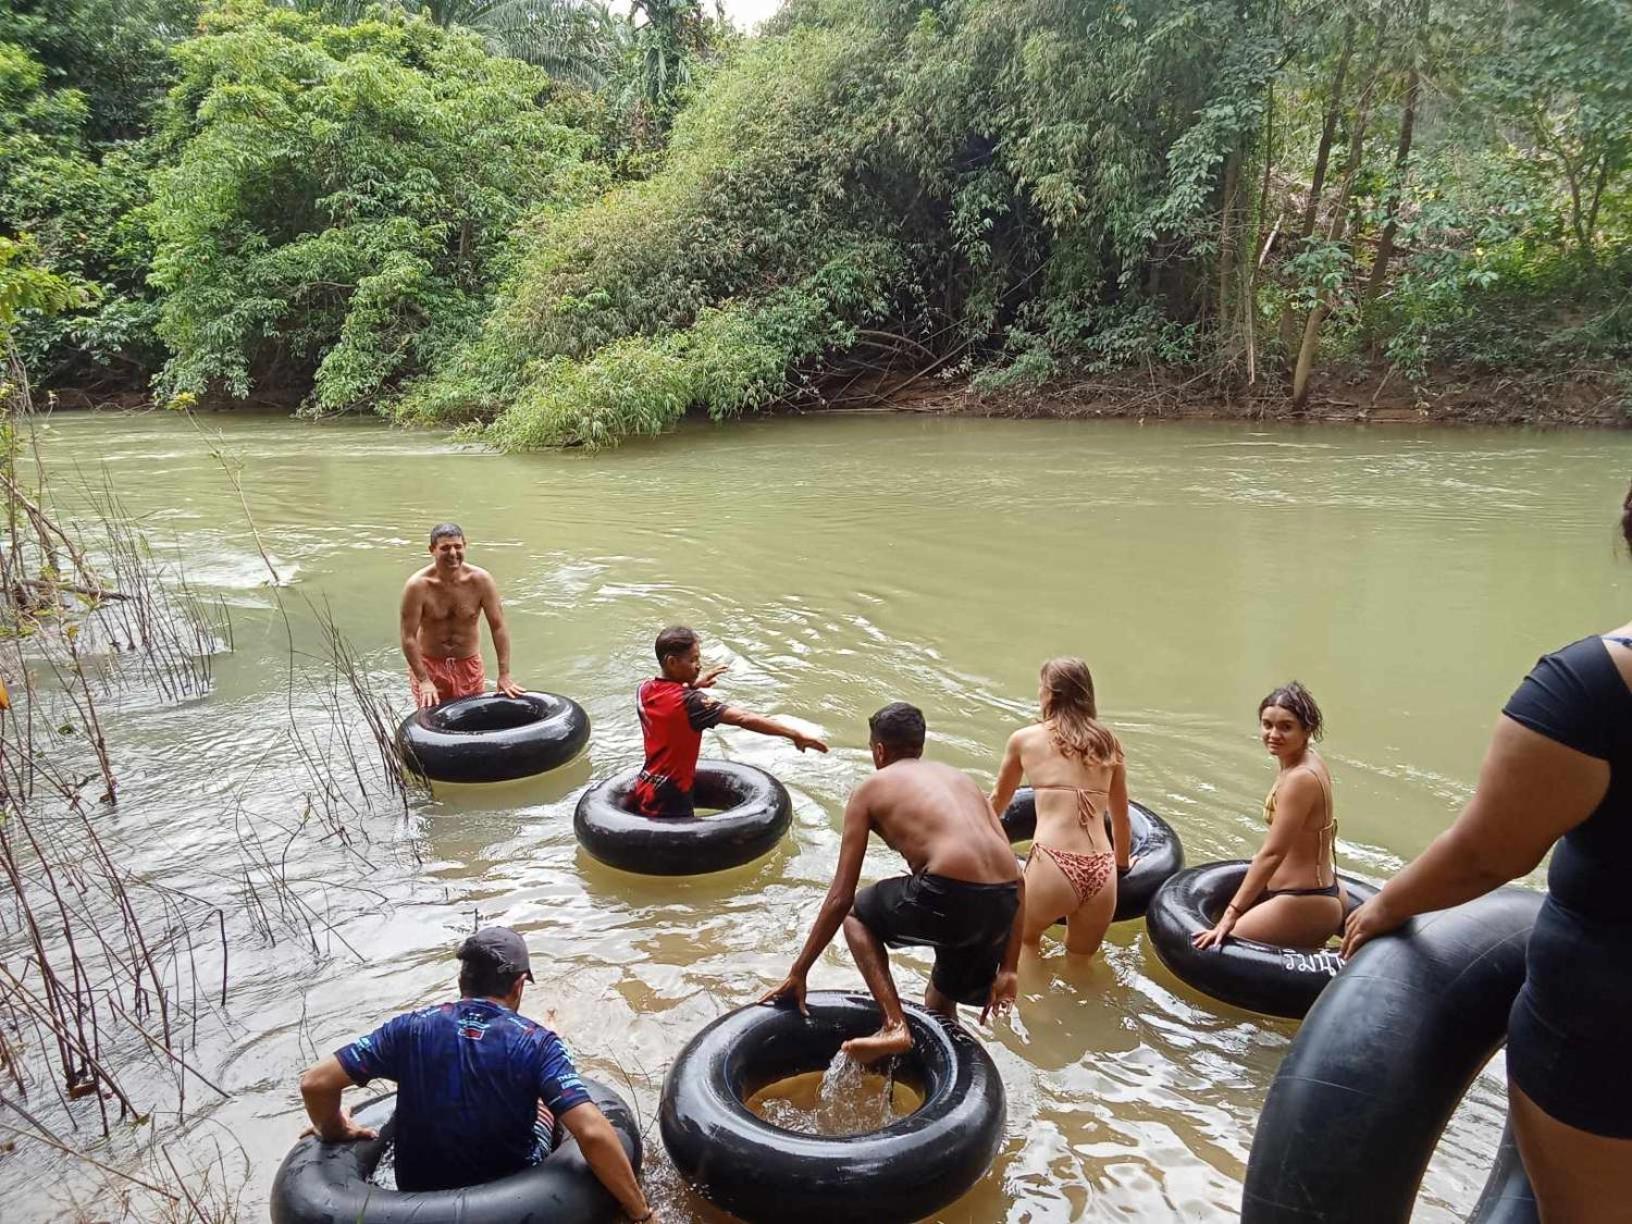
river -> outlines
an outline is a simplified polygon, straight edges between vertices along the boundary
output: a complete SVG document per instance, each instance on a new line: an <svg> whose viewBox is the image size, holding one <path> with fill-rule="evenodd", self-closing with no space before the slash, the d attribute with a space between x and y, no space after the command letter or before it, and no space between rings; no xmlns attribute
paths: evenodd
<svg viewBox="0 0 1632 1224"><path fill-rule="evenodd" d="M242 1186L243 1219L263 1218L272 1174L303 1122L294 1081L304 1065L391 1014L451 995L454 944L479 916L525 932L538 974L524 1008L561 1030L589 1071L632 1087L650 1122L667 1064L695 1030L781 979L832 871L845 794L867 774L866 715L897 697L926 710L932 754L989 782L1006 735L1031 716L1038 663L1056 653L1081 654L1093 668L1104 716L1127 745L1131 793L1179 828L1191 863L1250 854L1262 835L1258 809L1274 772L1256 737L1256 702L1280 681L1300 678L1324 706L1344 871L1380 880L1425 846L1465 800L1496 711L1539 652L1627 619L1632 567L1616 554L1614 522L1632 460L1632 437L1597 433L970 420L874 415L779 418L703 427L605 453L507 456L359 421L314 425L256 416L204 418L233 464L271 562L291 584L273 592L238 496L204 438L182 418L159 413L56 416L43 445L62 499L70 465L108 474L158 550L231 610L235 651L216 658L210 695L180 704L124 699L105 728L124 786L118 809L99 818L131 868L241 909L245 826L284 849L285 880L324 920L302 939L291 924L233 925L229 1004L209 1012L188 1058L229 1096L189 1086L187 1145L221 1142ZM1024 971L1018 1016L981 1030L1009 1091L1008 1139L991 1173L939 1220L1226 1219L1235 1215L1255 1118L1296 1027L1216 1005L1172 980L1130 922L1113 928L1102 963L1076 968L1056 945ZM395 615L402 581L423 560L428 526L451 517L466 529L470 558L499 579L514 639L516 679L578 698L594 720L589 758L556 778L415 800L407 813L384 796L345 817L349 846L300 815L312 783L286 728L324 721L311 606L326 604L380 690L408 710ZM757 711L802 719L835 746L825 758L732 730L708 733L703 752L758 763L784 780L796 803L792 837L765 861L712 879L642 880L601 868L577 850L570 815L582 785L640 760L633 701L657 628L677 620L702 632L705 659L731 664L719 693ZM1501 1124L1500 1059L1466 1101L1432 1165L1418 1219L1455 1220L1473 1202ZM62 1218L56 1158L24 1144L0 1160L7 1221ZM667 1222L715 1218L677 1186L651 1127L648 1165ZM812 988L861 988L841 940L812 973ZM920 993L928 960L908 952L895 958L904 993ZM863 881L896 873L898 860L875 841Z"/></svg>

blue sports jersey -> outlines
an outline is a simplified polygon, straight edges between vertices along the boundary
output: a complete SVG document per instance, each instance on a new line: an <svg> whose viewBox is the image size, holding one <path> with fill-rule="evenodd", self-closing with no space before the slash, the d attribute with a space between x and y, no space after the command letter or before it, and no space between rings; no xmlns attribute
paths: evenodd
<svg viewBox="0 0 1632 1224"><path fill-rule="evenodd" d="M521 1170L532 1161L537 1103L541 1100L557 1118L590 1098L563 1043L553 1031L488 1000L463 999L399 1016L334 1053L349 1077L360 1086L379 1076L398 1084L395 1133L398 1188L415 1191L449 1189L489 1181Z"/></svg>

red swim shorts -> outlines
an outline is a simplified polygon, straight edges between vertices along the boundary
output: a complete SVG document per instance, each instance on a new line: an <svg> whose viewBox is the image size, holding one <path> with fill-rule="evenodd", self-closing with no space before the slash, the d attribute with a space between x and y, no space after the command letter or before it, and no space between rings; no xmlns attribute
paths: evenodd
<svg viewBox="0 0 1632 1224"><path fill-rule="evenodd" d="M485 689L485 672L482 656L478 654L464 658L439 658L427 655L422 658L425 668L435 687L440 702L482 694ZM413 684L413 677L410 671L411 689Z"/></svg>

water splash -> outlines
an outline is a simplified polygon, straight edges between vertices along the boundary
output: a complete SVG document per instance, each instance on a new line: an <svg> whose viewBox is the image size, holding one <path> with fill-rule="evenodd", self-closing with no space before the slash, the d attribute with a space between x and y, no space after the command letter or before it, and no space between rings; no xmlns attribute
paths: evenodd
<svg viewBox="0 0 1632 1224"><path fill-rule="evenodd" d="M818 1080L813 1073L774 1086L757 1101L757 1111L767 1122L798 1133L831 1136L855 1135L879 1129L911 1111L911 1105L898 1093L892 1076L886 1076L860 1064L841 1051L837 1052Z"/></svg>

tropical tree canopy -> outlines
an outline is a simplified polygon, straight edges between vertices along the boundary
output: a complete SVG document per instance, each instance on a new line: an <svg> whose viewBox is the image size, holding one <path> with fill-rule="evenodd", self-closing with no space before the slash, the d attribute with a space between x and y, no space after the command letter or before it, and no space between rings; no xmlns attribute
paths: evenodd
<svg viewBox="0 0 1632 1224"><path fill-rule="evenodd" d="M463 422L501 445L606 444L701 409L720 417L785 401L844 403L943 382L1004 396L1137 370L1142 378L1303 409L1329 371L1416 387L1473 376L1614 381L1632 343L1632 10L1618 0L1347 0L1321 6L1273 0L793 0L753 39L736 34L697 0L641 0L617 12L593 0L14 0L0 5L0 235L30 242L42 268L87 292L59 315L20 313L16 343L39 376L55 384L289 399L317 412L367 407L415 423Z"/></svg>

